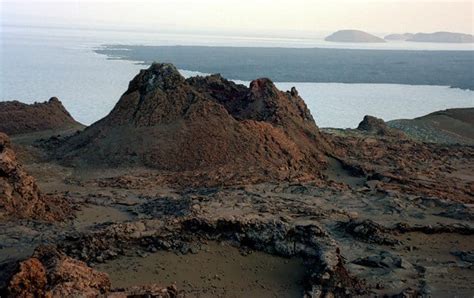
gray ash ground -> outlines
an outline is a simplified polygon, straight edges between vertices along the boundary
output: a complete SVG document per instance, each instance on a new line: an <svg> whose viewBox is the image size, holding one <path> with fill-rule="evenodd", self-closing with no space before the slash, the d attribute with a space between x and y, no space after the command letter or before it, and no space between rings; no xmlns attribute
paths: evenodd
<svg viewBox="0 0 474 298"><path fill-rule="evenodd" d="M191 254L183 254L179 252L159 251L138 255L123 256L95 267L95 269L108 273L112 281L112 287L125 287L155 283L157 280L164 284L176 284L178 288L194 296L211 297L299 297L304 290L305 270L302 260L294 258L290 259L274 256L259 252L246 253L225 243L208 242L202 245Z"/></svg>

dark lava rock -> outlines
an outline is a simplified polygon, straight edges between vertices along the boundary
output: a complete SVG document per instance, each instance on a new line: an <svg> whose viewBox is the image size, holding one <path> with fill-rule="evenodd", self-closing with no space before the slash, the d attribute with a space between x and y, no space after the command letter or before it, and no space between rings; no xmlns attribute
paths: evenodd
<svg viewBox="0 0 474 298"><path fill-rule="evenodd" d="M391 238L388 235L390 231L378 224L370 220L359 220L353 219L348 222L341 224L345 231L351 235L355 238L369 243L373 243L389 245L394 245L398 243L398 241Z"/></svg>
<svg viewBox="0 0 474 298"><path fill-rule="evenodd" d="M377 268L384 268L391 269L398 268L407 269L413 267L407 261L400 257L384 251L379 254L380 255L375 255L357 259L352 262L356 264L368 267Z"/></svg>
<svg viewBox="0 0 474 298"><path fill-rule="evenodd" d="M388 126L387 125L384 120L377 118L372 116L366 115L363 120L358 126L357 128L358 130L367 132L373 134L383 136L398 136L403 137L403 133L394 129L393 129Z"/></svg>
<svg viewBox="0 0 474 298"><path fill-rule="evenodd" d="M470 221L474 220L474 211L472 207L469 207L464 204L454 204L445 208L445 210L438 214L436 215L460 220Z"/></svg>
<svg viewBox="0 0 474 298"><path fill-rule="evenodd" d="M451 253L453 254L453 255L458 257L463 261L474 264L474 251L456 251Z"/></svg>
<svg viewBox="0 0 474 298"><path fill-rule="evenodd" d="M161 198L149 199L146 202L135 207L134 210L136 214L144 214L150 218L161 218L165 216L173 216L178 217L185 216L189 215L191 207L190 204L192 200L186 199L176 199L169 197L159 197Z"/></svg>

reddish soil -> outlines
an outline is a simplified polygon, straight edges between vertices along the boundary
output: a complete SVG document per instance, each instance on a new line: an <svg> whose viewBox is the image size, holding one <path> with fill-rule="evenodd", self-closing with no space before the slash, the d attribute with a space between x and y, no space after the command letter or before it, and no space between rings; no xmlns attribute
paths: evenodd
<svg viewBox="0 0 474 298"><path fill-rule="evenodd" d="M55 96L48 101L43 103L26 104L16 101L0 102L0 131L10 135L21 134L54 129L62 129L74 127L80 128L82 125L75 121L59 100Z"/></svg>

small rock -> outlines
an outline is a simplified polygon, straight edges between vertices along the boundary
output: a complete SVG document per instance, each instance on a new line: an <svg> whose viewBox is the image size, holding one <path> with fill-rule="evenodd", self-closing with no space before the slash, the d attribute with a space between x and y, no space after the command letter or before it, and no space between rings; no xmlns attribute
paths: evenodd
<svg viewBox="0 0 474 298"><path fill-rule="evenodd" d="M143 258L147 256L148 256L148 254L144 252L140 251L139 252L138 250L137 255Z"/></svg>
<svg viewBox="0 0 474 298"><path fill-rule="evenodd" d="M456 256L462 260L463 261L470 263L474 263L474 251L455 251L450 253L455 256Z"/></svg>
<svg viewBox="0 0 474 298"><path fill-rule="evenodd" d="M191 248L189 244L185 243L184 243L179 250L183 255L188 254L191 250Z"/></svg>
<svg viewBox="0 0 474 298"><path fill-rule="evenodd" d="M331 276L330 275L328 272L326 272L322 275L322 279L325 280L329 280Z"/></svg>
<svg viewBox="0 0 474 298"><path fill-rule="evenodd" d="M191 247L190 252L193 254L197 254L200 250L200 248L198 246L194 245L192 246Z"/></svg>
<svg viewBox="0 0 474 298"><path fill-rule="evenodd" d="M399 268L406 269L411 269L413 268L412 264L407 261L403 258L400 258L398 265Z"/></svg>

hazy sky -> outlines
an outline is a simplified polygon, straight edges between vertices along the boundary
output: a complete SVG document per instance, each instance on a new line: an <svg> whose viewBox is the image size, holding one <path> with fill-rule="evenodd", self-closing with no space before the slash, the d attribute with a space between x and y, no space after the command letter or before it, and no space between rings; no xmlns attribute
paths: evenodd
<svg viewBox="0 0 474 298"><path fill-rule="evenodd" d="M0 0L0 10L1 22L5 24L30 25L63 25L111 28L145 28L153 30L245 32L259 34L265 33L334 31L340 29L360 29L375 33L380 32L419 32L448 31L473 33L473 1L436 1L414 0L403 1L387 0L370 1L346 0L177 0L101 0L97 1L87 0L38 1L30 0Z"/></svg>

